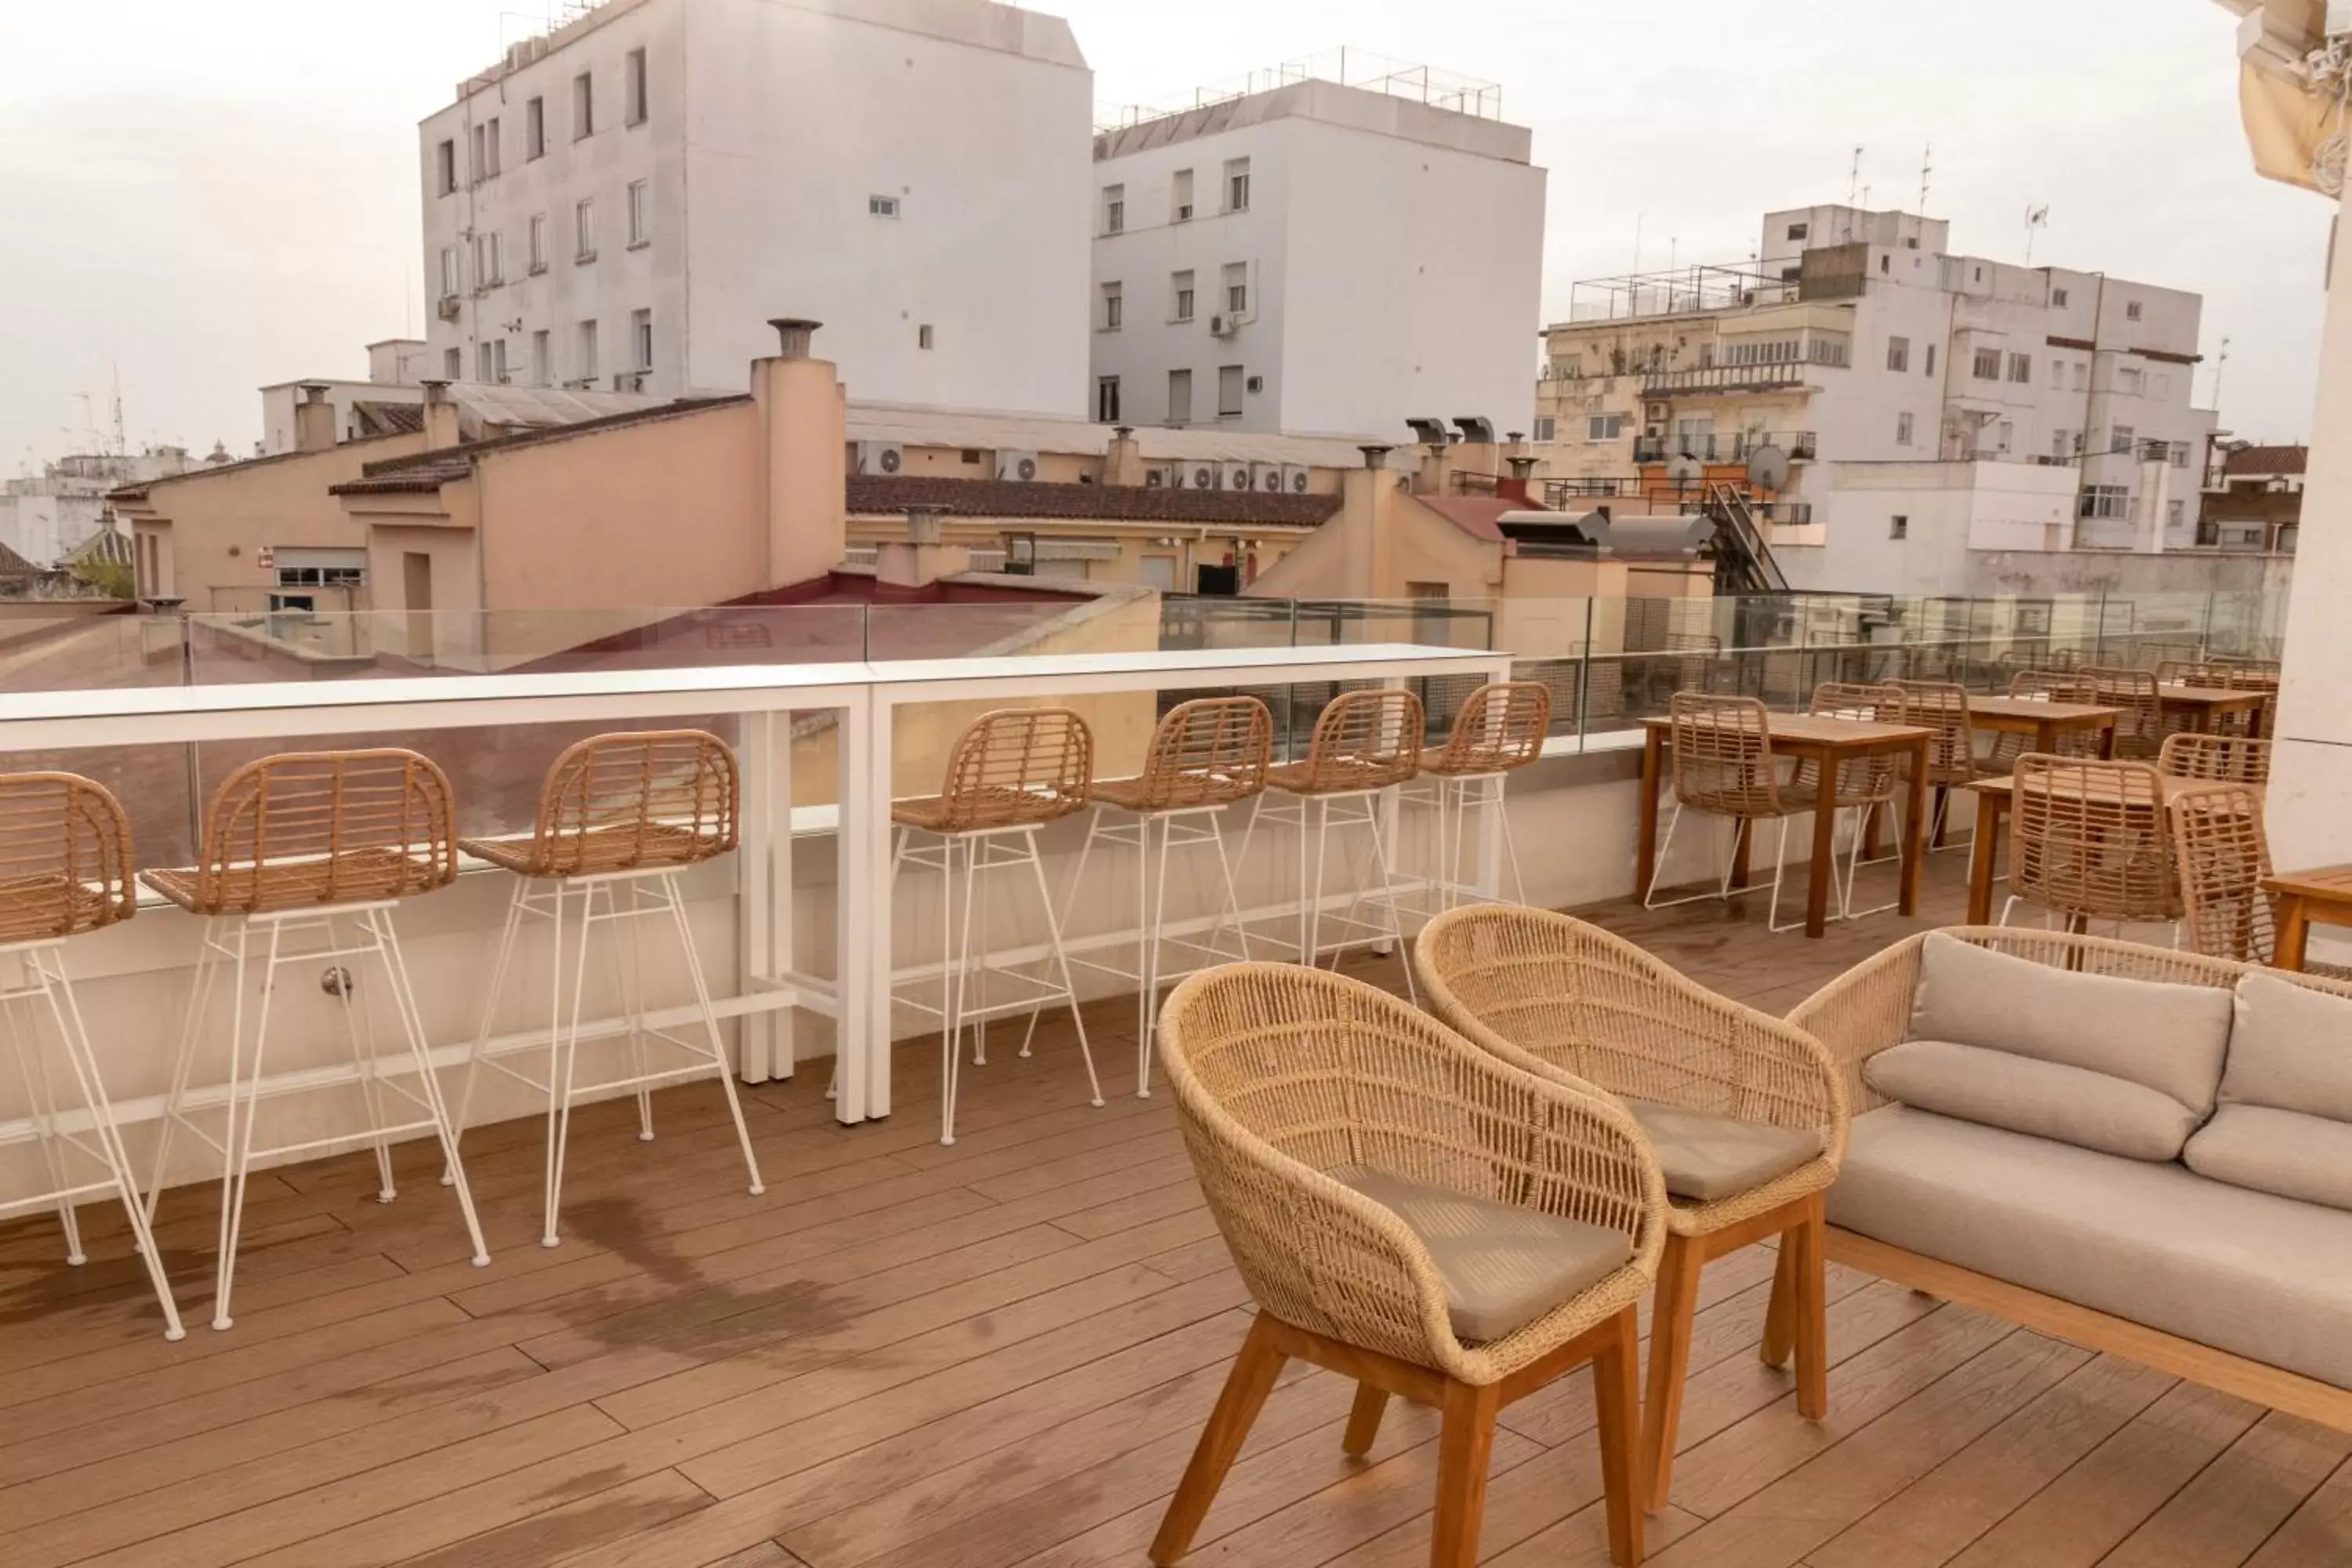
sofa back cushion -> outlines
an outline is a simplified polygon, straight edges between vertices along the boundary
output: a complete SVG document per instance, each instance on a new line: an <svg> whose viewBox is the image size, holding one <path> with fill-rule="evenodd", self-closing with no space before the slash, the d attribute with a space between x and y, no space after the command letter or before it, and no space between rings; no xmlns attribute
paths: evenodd
<svg viewBox="0 0 2352 1568"><path fill-rule="evenodd" d="M2188 1140L2184 1158L2189 1168L2212 1181L2352 1212L2352 1123L2262 1105L2223 1103L2210 1122Z"/></svg>
<svg viewBox="0 0 2352 1568"><path fill-rule="evenodd" d="M1920 1110L2132 1159L2163 1162L2178 1159L2201 1118L2168 1095L2125 1079L2030 1057L1952 1042L1913 1040L1874 1054L1864 1066L1864 1078L1878 1093Z"/></svg>
<svg viewBox="0 0 2352 1568"><path fill-rule="evenodd" d="M2235 996L2235 1019L2220 1093L2222 1101L2303 1113L2342 1122L2352 1122L2352 1000L2317 991L2273 975L2252 972L2240 979Z"/></svg>
<svg viewBox="0 0 2352 1568"><path fill-rule="evenodd" d="M1938 931L1927 937L1910 1037L1971 1045L2125 1079L2170 1097L2201 1119L2212 1111L2231 1036L2234 998L2230 991L2213 987L2150 982L2064 970L1975 945Z"/></svg>

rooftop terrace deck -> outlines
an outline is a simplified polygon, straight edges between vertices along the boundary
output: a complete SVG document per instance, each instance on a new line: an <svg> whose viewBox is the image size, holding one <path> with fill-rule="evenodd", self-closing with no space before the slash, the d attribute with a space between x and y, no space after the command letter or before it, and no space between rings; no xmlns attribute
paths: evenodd
<svg viewBox="0 0 2352 1568"><path fill-rule="evenodd" d="M8 1564L597 1564L604 1568L954 1568L1138 1563L1246 1323L1246 1300L1192 1180L1167 1096L1131 1097L1132 1004L1110 1001L1089 1014L1109 1105L1091 1110L1063 1035L965 1073L959 1143L935 1142L936 1045L908 1040L896 1116L861 1128L836 1126L822 1100L823 1068L746 1092L770 1195L743 1194L718 1097L707 1084L664 1094L653 1145L628 1137L626 1101L584 1108L574 1128L564 1247L536 1247L541 1126L531 1120L478 1130L466 1143L494 1262L474 1270L425 1145L400 1149L401 1199L381 1207L362 1155L289 1167L255 1180L236 1329L164 1343L115 1223L90 1209L91 1263L66 1270L47 1220L0 1226L0 1562ZM1772 1266L1758 1248L1711 1268L1703 1287L1673 1509L1652 1522L1661 1568L2053 1568L2340 1564L2352 1559L2352 1439L1833 1268L1832 1415L1817 1427L1796 1416L1787 1378L1754 1358ZM1211 1565L1416 1564L1425 1560L1436 1425L1428 1412L1398 1410L1366 1463L1339 1453L1349 1386L1295 1363L1271 1400L1189 1561ZM1875 917L1810 942L1704 905L1653 914L1622 903L1587 911L1725 992L1776 1012L1901 933L1959 918L1964 856L1934 858L1926 921ZM1519 1568L1605 1562L1588 1383L1572 1378L1507 1412L1483 1532L1487 1561ZM160 1234L187 1308L209 1279L213 1193L168 1194ZM1357 972L1392 983L1395 963L1363 960Z"/></svg>

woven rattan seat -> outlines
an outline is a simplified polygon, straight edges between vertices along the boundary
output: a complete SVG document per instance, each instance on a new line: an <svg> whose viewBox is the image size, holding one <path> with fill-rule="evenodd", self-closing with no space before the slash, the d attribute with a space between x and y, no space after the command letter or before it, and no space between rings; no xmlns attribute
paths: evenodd
<svg viewBox="0 0 2352 1568"><path fill-rule="evenodd" d="M1159 1028L1160 1050L1195 1173L1259 1313L1150 1550L1156 1563L1181 1557L1286 1357L1300 1356L1360 1381L1343 1446L1354 1456L1370 1447L1391 1394L1442 1409L1444 1424L1431 1562L1452 1568L1475 1563L1485 1473L1496 1410L1589 1361L1592 1363L1612 1553L1622 1563L1639 1560L1641 1523L1633 1457L1634 1313L1663 1242L1664 1193L1658 1168L1633 1120L1600 1095L1497 1058L1395 996L1347 978L1297 966L1247 963L1195 974L1170 995ZM1448 1277L1425 1237L1441 1213L1451 1251L1512 1257L1512 1236L1471 1237L1497 1206L1608 1234L1622 1244L1624 1260L1593 1279L1548 1282L1527 1268L1477 1293L1539 1303L1549 1289L1572 1291L1488 1341L1464 1342L1454 1310L1472 1281Z"/></svg>
<svg viewBox="0 0 2352 1568"><path fill-rule="evenodd" d="M941 794L895 802L892 810L893 823L940 834L1042 825L1083 810L1091 786L1093 751L1091 732L1078 713L1060 707L999 710L982 715L965 729L951 747Z"/></svg>
<svg viewBox="0 0 2352 1568"><path fill-rule="evenodd" d="M1516 770L1539 759L1549 728L1552 708L1549 689L1538 681L1492 682L1475 689L1463 703L1444 745L1422 751L1417 766L1421 772L1453 777L1486 775Z"/></svg>
<svg viewBox="0 0 2352 1568"><path fill-rule="evenodd" d="M2268 784L2272 743L2266 740L2247 736L2183 731L2167 736L2158 755L2158 771L2170 777L2242 783L2259 787Z"/></svg>
<svg viewBox="0 0 2352 1568"><path fill-rule="evenodd" d="M1450 910L1423 928L1413 958L1433 1013L1468 1039L1504 1061L1580 1091L1603 1093L1680 1136L1706 1136L1708 1117L1755 1125L1752 1131L1724 1129L1728 1155L1771 1173L1759 1184L1710 1200L1671 1203L1654 1311L1643 1447L1653 1506L1664 1505L1700 1273L1705 1261L1766 1237L1780 1236L1780 1269L1767 1330L1767 1360L1798 1354L1800 1410L1813 1419L1826 1411L1822 1193L1835 1179L1850 1121L1845 1088L1821 1044L1789 1025L1704 990L1632 942L1562 914L1506 906ZM1792 1163L1781 1146L1811 1155Z"/></svg>
<svg viewBox="0 0 2352 1568"><path fill-rule="evenodd" d="M0 774L0 946L23 942L58 942L131 918L135 906L128 821L111 793L89 779L62 772Z"/></svg>
<svg viewBox="0 0 2352 1568"><path fill-rule="evenodd" d="M2022 900L2060 912L2076 926L2095 918L2120 922L2173 921L2179 913L2179 894L2164 815L2162 779L2152 764L2026 754L2018 761L2013 789L2010 864L2012 892L2002 916Z"/></svg>
<svg viewBox="0 0 2352 1568"><path fill-rule="evenodd" d="M1171 709L1155 729L1141 773L1133 778L1093 783L1090 798L1133 812L1187 810L1227 805L1255 796L1265 787L1272 742L1272 719L1265 704L1255 697L1196 699Z"/></svg>
<svg viewBox="0 0 2352 1568"><path fill-rule="evenodd" d="M717 736L698 730L606 734L582 741L560 754L544 779L532 834L529 840L466 838L458 846L465 853L529 878L566 877L692 864L730 852L737 846L740 788L738 767L730 749Z"/></svg>
<svg viewBox="0 0 2352 1568"><path fill-rule="evenodd" d="M1318 718L1307 759L1269 768L1266 786L1297 795L1328 795L1383 788L1412 780L1418 769L1424 720L1421 700L1409 690L1390 688L1347 691L1331 700Z"/></svg>

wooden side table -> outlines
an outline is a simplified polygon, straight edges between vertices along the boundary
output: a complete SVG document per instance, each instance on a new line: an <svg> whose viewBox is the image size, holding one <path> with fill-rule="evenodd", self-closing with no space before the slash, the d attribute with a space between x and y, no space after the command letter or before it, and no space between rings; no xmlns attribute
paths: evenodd
<svg viewBox="0 0 2352 1568"><path fill-rule="evenodd" d="M2263 887L2275 897L2273 964L2280 969L2304 971L2309 926L2315 923L2352 927L2352 865L2341 865L2273 876L2264 879Z"/></svg>

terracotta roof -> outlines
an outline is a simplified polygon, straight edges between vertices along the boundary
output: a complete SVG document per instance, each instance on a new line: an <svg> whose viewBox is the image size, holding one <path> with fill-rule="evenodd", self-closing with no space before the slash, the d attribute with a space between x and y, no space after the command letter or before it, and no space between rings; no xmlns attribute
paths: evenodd
<svg viewBox="0 0 2352 1568"><path fill-rule="evenodd" d="M1486 542L1499 543L1506 540L1496 521L1505 512L1531 510L1527 502L1486 496L1427 496L1415 497L1423 505L1439 513L1465 533Z"/></svg>
<svg viewBox="0 0 2352 1568"><path fill-rule="evenodd" d="M2302 475L2307 468L2308 447L2305 446L2273 446L2251 445L2230 451L2225 460L2224 477L2288 475Z"/></svg>
<svg viewBox="0 0 2352 1568"><path fill-rule="evenodd" d="M39 575L41 570L22 555L4 543L0 543L0 578L12 578Z"/></svg>
<svg viewBox="0 0 2352 1568"><path fill-rule="evenodd" d="M888 514L915 507L938 507L958 516L1280 525L1315 528L1339 511L1343 499L1338 494L1288 494L1235 490L1207 490L912 476L852 476L847 484L848 510L854 515Z"/></svg>
<svg viewBox="0 0 2352 1568"><path fill-rule="evenodd" d="M376 400L357 400L352 405L352 414L362 434L369 436L421 432L424 427L424 409L421 404Z"/></svg>

